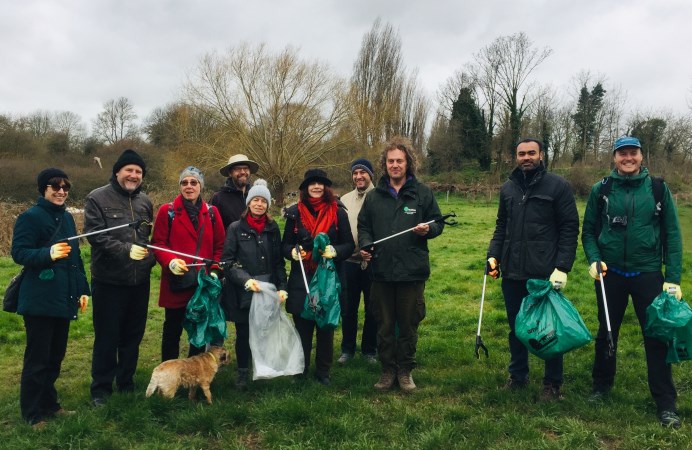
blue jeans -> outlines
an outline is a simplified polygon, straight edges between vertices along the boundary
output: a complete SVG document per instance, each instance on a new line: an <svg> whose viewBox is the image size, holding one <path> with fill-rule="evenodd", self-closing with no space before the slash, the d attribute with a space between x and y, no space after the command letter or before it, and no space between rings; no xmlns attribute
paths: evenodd
<svg viewBox="0 0 692 450"><path fill-rule="evenodd" d="M523 298L527 296L526 280L514 280L502 278L502 288L510 331L508 336L510 353L509 373L511 378L520 382L528 380L529 372L528 357L529 353L527 349L515 336L515 322L520 309ZM561 355L545 361L543 383L560 386L563 381L563 356Z"/></svg>

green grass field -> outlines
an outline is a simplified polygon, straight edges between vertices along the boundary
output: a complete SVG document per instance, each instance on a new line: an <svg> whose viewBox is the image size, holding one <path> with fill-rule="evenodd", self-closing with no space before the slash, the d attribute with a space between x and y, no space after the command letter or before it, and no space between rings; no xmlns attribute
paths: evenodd
<svg viewBox="0 0 692 450"><path fill-rule="evenodd" d="M53 420L43 431L35 431L21 420L18 401L24 339L21 316L0 313L0 438L2 448L186 449L191 448L412 448L433 449L456 448L530 449L551 448L692 448L692 362L673 367L683 425L677 432L659 426L648 390L642 338L631 307L621 330L616 385L610 398L602 405L589 404L593 343L565 355L565 401L537 404L543 366L541 359L531 357L531 384L526 390L515 392L503 389L508 372L507 326L499 280L488 280L482 335L490 357L476 360L474 353L485 253L493 230L497 203L438 197L443 212L456 211L459 224L431 242L432 274L426 289L428 317L421 323L417 358L419 367L412 373L419 388L415 394L377 393L373 388L380 370L357 357L344 367L334 364L331 387L324 387L311 379L297 382L284 378L252 382L247 392L234 389L235 364L225 367L213 384L214 405L190 402L182 392L173 400L143 397L152 370L160 360L160 341L163 312L157 305L158 270L154 276L146 336L142 344L134 394L114 394L105 408L93 409L89 402L90 365L93 334L90 311L72 324L68 350L57 386L64 407L78 411L75 416ZM594 287L580 246L564 293L577 307L593 335L597 328ZM688 244L684 256L682 291L691 293L692 250ZM680 207L680 219L687 244L692 233L692 206ZM0 258L0 285L5 285L18 268L9 258ZM341 336L338 331L335 340L335 359L338 355Z"/></svg>

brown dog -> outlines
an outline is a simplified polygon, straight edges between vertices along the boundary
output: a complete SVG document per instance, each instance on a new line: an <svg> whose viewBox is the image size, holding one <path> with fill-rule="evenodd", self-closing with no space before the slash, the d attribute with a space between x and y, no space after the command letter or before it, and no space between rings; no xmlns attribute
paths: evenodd
<svg viewBox="0 0 692 450"><path fill-rule="evenodd" d="M196 397L197 387L201 387L208 403L212 404L212 396L210 390L210 385L220 366L231 362L226 348L213 346L209 351L189 358L164 361L153 370L152 376L146 392L146 397L150 397L157 389L164 398L173 398L178 388L183 387L189 389L189 398L193 401Z"/></svg>

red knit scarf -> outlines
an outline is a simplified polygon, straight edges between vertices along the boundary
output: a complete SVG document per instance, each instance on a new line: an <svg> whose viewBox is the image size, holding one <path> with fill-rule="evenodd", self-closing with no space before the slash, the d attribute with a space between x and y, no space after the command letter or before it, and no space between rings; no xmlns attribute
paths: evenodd
<svg viewBox="0 0 692 450"><path fill-rule="evenodd" d="M313 210L318 213L316 218L302 201L298 203L298 208L301 222L306 230L310 233L313 238L322 232L327 233L332 224L336 224L337 220L337 204L335 200L329 203L324 201L323 197L315 198L310 197L308 201ZM316 264L312 259L312 252L307 252L307 256L304 260L306 267L310 272L316 270Z"/></svg>
<svg viewBox="0 0 692 450"><path fill-rule="evenodd" d="M254 218L250 213L246 217L248 225L254 230L255 230L258 236L260 236L265 228L267 220L266 214L264 214L258 218Z"/></svg>

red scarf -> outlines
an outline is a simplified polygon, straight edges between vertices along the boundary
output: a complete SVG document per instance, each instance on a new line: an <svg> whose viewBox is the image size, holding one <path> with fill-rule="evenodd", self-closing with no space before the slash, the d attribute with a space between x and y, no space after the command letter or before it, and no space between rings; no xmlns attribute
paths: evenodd
<svg viewBox="0 0 692 450"><path fill-rule="evenodd" d="M267 220L266 214L264 214L258 218L254 218L251 214L247 214L246 218L248 224L252 229L256 231L257 235L260 236L265 228Z"/></svg>
<svg viewBox="0 0 692 450"><path fill-rule="evenodd" d="M323 197L315 198L310 197L308 201L313 210L318 214L315 218L303 201L298 203L298 208L301 222L306 230L310 233L313 238L321 232L327 233L332 224L337 224L337 202L333 201L329 203L325 202ZM317 268L316 264L312 259L312 252L308 252L304 260L307 271L313 271Z"/></svg>

